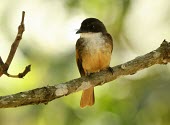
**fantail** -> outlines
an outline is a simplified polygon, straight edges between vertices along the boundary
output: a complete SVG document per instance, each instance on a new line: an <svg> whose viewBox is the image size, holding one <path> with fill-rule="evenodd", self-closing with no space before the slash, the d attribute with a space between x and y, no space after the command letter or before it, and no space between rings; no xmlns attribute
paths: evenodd
<svg viewBox="0 0 170 125"><path fill-rule="evenodd" d="M99 71L104 69L109 68L111 58L113 47L113 43L111 35L108 33L103 23L99 20L95 18L87 18L81 23L81 27L80 28L76 33L76 34L80 34L80 38L77 40L76 45L76 60L79 71L81 75L82 76L86 76L90 74L90 73L99 72ZM80 107L91 106L93 105L95 101L94 92L94 87L91 87L83 91L80 103Z"/></svg>

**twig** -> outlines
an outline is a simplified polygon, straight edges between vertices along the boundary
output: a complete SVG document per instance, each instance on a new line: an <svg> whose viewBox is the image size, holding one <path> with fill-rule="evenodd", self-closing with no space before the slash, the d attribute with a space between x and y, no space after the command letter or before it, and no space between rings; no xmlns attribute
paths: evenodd
<svg viewBox="0 0 170 125"><path fill-rule="evenodd" d="M114 72L113 74L108 70L98 72L86 77L83 77L76 79L63 83L58 84L53 86L48 86L31 90L11 95L4 96L0 96L0 108L5 108L16 107L25 105L38 104L43 103L45 104L49 102L54 99L62 97L78 91L84 90L91 87L92 86L102 85L107 82L112 81L121 76L134 74L138 71L149 67L156 64L166 64L170 62L170 43L164 40L159 48L147 54L136 58L123 64L112 67L112 68Z"/></svg>
<svg viewBox="0 0 170 125"><path fill-rule="evenodd" d="M30 71L31 67L31 65L27 65L29 66L26 66L23 72L18 74L19 75L12 75L7 73L5 74L9 77L18 78L22 78Z"/></svg>
<svg viewBox="0 0 170 125"><path fill-rule="evenodd" d="M22 78L29 72L31 67L30 66L30 65L27 66L23 72L24 73L20 73L17 75L10 75L8 72L9 67L13 59L19 44L22 38L23 33L25 30L24 23L25 13L23 10L22 15L22 17L21 22L18 28L18 32L16 37L15 40L11 46L11 49L7 59L5 63L4 64L1 58L0 59L0 76L2 76L4 74L8 76L9 77L18 78Z"/></svg>
<svg viewBox="0 0 170 125"><path fill-rule="evenodd" d="M16 51L21 39L22 39L22 35L25 30L24 24L23 20L24 21L25 12L23 10L22 14L22 18L20 26L18 28L18 32L15 40L11 47L11 49L7 59L5 63L8 67L11 63Z"/></svg>

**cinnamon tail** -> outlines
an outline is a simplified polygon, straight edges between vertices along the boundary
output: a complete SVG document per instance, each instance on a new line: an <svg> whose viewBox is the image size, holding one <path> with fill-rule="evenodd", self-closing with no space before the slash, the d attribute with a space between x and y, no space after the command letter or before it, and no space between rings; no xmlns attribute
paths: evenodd
<svg viewBox="0 0 170 125"><path fill-rule="evenodd" d="M90 88L83 91L80 103L80 107L82 108L86 106L92 106L93 105L95 101L94 92L94 87L90 87Z"/></svg>

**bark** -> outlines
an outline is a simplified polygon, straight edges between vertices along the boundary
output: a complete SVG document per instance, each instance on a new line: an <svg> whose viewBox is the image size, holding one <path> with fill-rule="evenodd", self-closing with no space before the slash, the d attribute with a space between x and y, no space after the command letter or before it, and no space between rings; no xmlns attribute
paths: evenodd
<svg viewBox="0 0 170 125"><path fill-rule="evenodd" d="M112 68L114 72L113 73L109 70L101 71L97 73L92 74L88 76L75 79L72 80L64 83L57 84L53 86L47 86L40 88L38 88L31 90L11 95L4 96L0 96L0 108L5 108L16 107L25 105L38 104L42 103L46 104L54 99L62 97L78 91L84 90L91 87L91 86L95 86L102 85L110 81L112 81L116 79L121 76L128 75L132 75L136 73L137 71L142 70L156 64L166 64L170 62L170 43L165 40L164 40L160 46L160 47L153 51L142 56L137 57L134 59L123 64L118 65Z"/></svg>

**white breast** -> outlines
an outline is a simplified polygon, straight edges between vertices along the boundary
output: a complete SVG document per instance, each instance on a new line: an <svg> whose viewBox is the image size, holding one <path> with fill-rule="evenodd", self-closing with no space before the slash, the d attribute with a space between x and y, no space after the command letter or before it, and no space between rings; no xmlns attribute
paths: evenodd
<svg viewBox="0 0 170 125"><path fill-rule="evenodd" d="M85 48L88 49L89 52L96 52L102 48L104 43L104 38L102 37L102 33L81 33L80 36L82 38L86 41L85 42L84 44L86 45Z"/></svg>

